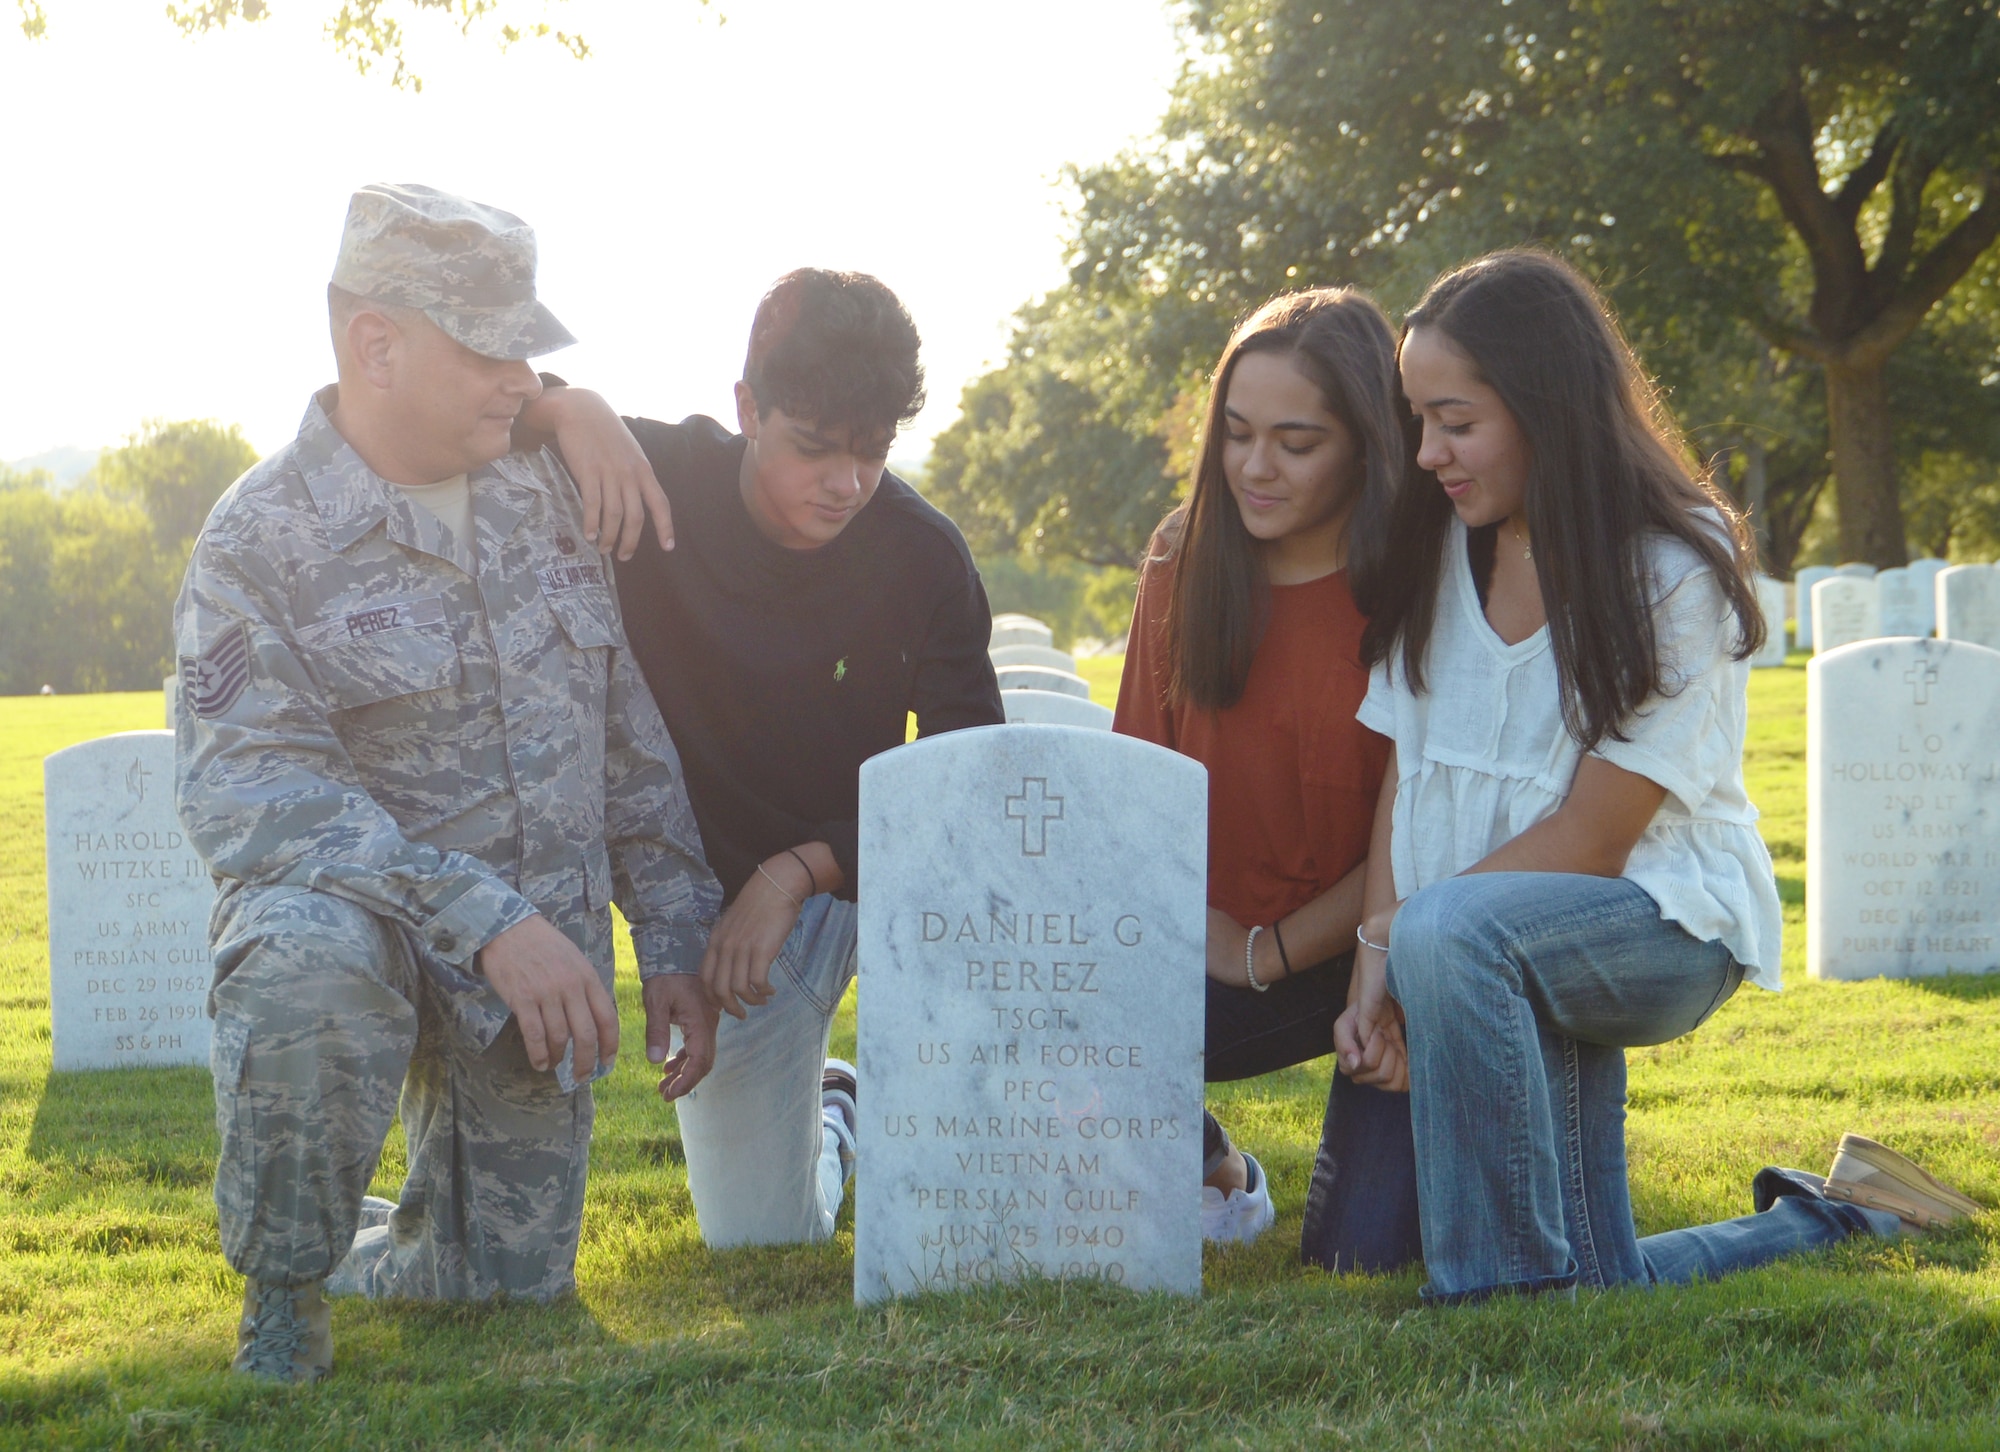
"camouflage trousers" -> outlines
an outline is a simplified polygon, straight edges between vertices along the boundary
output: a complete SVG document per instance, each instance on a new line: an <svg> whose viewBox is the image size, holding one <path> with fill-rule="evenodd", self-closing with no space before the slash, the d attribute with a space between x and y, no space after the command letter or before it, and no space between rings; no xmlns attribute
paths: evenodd
<svg viewBox="0 0 2000 1452"><path fill-rule="evenodd" d="M325 1279L349 1252L400 1094L409 1168L390 1226L389 1252L370 1277L374 1294L425 1299L483 1299L502 1293L542 1300L572 1291L594 1106L588 1087L564 1095L551 1074L533 1070L513 1021L484 1052L461 1041L402 928L330 894L294 887L241 888L219 904L211 934L215 971L212 1063L221 1149L215 1192L224 1257L238 1273L267 1283L302 1284Z"/></svg>

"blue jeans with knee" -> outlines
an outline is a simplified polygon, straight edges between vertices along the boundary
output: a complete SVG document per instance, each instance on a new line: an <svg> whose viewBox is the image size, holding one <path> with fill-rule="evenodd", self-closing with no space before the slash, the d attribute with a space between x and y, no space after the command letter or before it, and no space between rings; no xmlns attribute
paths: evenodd
<svg viewBox="0 0 2000 1452"><path fill-rule="evenodd" d="M691 1193L702 1237L713 1248L822 1241L831 1236L844 1193L843 1174L834 1140L823 1132L821 1089L832 1019L856 967L856 904L824 894L809 898L770 970L771 1000L749 1009L742 1020L724 1015L718 1028L715 1066L696 1089L676 1103Z"/></svg>
<svg viewBox="0 0 2000 1452"><path fill-rule="evenodd" d="M1679 1283L1721 1275L1862 1233L1894 1235L1896 1218L1803 1193L1788 1193L1760 1215L1638 1238L1632 1219L1625 1158L1626 1047L1663 1043L1694 1030L1737 989L1743 970L1720 942L1702 942L1661 916L1654 899L1630 881L1569 874L1493 873L1454 877L1414 893L1393 921L1388 982L1406 1017L1414 1136L1428 1299L1469 1300L1497 1293Z"/></svg>

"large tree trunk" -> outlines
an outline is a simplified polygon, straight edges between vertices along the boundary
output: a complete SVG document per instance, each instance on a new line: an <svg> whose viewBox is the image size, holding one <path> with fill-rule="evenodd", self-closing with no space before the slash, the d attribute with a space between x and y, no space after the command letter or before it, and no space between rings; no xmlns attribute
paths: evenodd
<svg viewBox="0 0 2000 1452"><path fill-rule="evenodd" d="M1853 366L1830 360L1824 366L1842 559L1887 568L1908 564L1908 555L1900 506L1893 426L1884 365Z"/></svg>

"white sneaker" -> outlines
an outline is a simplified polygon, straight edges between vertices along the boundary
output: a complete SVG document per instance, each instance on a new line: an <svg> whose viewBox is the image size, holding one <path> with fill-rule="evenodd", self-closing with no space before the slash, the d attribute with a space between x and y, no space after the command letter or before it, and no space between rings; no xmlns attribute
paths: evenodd
<svg viewBox="0 0 2000 1452"><path fill-rule="evenodd" d="M1220 1190L1208 1185L1201 1186L1201 1219L1203 1240L1212 1243L1251 1243L1275 1222L1275 1209L1269 1194L1267 1179L1258 1162L1246 1151L1243 1155L1246 1167L1246 1189L1230 1191L1226 1196Z"/></svg>

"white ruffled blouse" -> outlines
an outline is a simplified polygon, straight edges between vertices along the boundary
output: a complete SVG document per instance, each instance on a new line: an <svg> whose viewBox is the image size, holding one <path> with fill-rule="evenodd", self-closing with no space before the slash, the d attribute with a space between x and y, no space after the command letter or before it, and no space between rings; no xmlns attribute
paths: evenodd
<svg viewBox="0 0 2000 1452"><path fill-rule="evenodd" d="M1396 743L1399 775L1393 809L1391 860L1398 899L1467 869L1562 805L1583 753L1562 723L1554 655L1546 626L1511 647L1498 638L1483 614L1467 558L1465 528L1453 519L1421 696L1403 683L1400 654L1375 668L1358 720ZM1591 754L1661 785L1668 795L1631 853L1623 875L1649 893L1663 914L1699 940L1725 943L1750 982L1774 991L1780 989L1781 911L1771 860L1756 825L1759 814L1746 795L1742 772L1749 665L1731 658L1737 623L1714 577L1692 549L1669 535L1649 543L1657 646L1668 691L1650 698L1624 727L1628 741L1605 740Z"/></svg>

